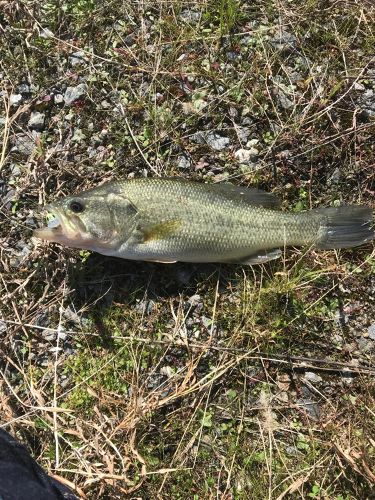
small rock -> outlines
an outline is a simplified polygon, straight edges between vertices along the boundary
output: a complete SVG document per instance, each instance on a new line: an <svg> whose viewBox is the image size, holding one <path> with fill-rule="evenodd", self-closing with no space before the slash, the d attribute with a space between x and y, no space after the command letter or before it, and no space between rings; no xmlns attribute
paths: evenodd
<svg viewBox="0 0 375 500"><path fill-rule="evenodd" d="M155 302L152 300L141 300L136 304L135 308L143 314L148 315L150 315L155 308Z"/></svg>
<svg viewBox="0 0 375 500"><path fill-rule="evenodd" d="M346 371L344 368L343 372L344 372L342 375L342 380L345 385L350 385L354 382L355 378L354 374L350 372L346 373L345 372Z"/></svg>
<svg viewBox="0 0 375 500"><path fill-rule="evenodd" d="M253 119L247 116L246 116L242 119L241 124L243 126L253 126L255 122L254 121Z"/></svg>
<svg viewBox="0 0 375 500"><path fill-rule="evenodd" d="M204 327L207 328L211 327L212 323L212 319L205 316L202 316L200 319L201 322Z"/></svg>
<svg viewBox="0 0 375 500"><path fill-rule="evenodd" d="M30 94L31 92L31 90L29 84L25 83L23 83L19 85L17 89L20 94Z"/></svg>
<svg viewBox="0 0 375 500"><path fill-rule="evenodd" d="M270 42L273 47L277 50L281 52L290 52L297 48L298 44L298 40L297 39L293 34L286 32L282 33L280 33L280 35L274 37Z"/></svg>
<svg viewBox="0 0 375 500"><path fill-rule="evenodd" d="M249 128L240 126L236 126L235 128L238 138L241 143L246 143L249 137L251 132L250 132Z"/></svg>
<svg viewBox="0 0 375 500"><path fill-rule="evenodd" d="M277 94L277 97L280 105L283 109L287 110L293 107L294 105L293 101L282 91L280 89Z"/></svg>
<svg viewBox="0 0 375 500"><path fill-rule="evenodd" d="M314 401L310 399L302 398L301 398L297 400L297 404L298 404L305 409L306 413L314 420L319 420L320 414L320 408L318 404Z"/></svg>
<svg viewBox="0 0 375 500"><path fill-rule="evenodd" d="M36 112L32 112L30 118L28 122L28 127L33 130L42 131L44 127L45 119L45 115L44 113Z"/></svg>
<svg viewBox="0 0 375 500"><path fill-rule="evenodd" d="M14 178L12 179L19 177L21 175L21 171L20 167L16 164L11 164L10 169L11 178Z"/></svg>
<svg viewBox="0 0 375 500"><path fill-rule="evenodd" d="M54 37L54 35L52 31L48 28L42 28L40 32L40 37L42 38L49 39Z"/></svg>
<svg viewBox="0 0 375 500"><path fill-rule="evenodd" d="M75 324L79 325L81 324L81 320L78 314L69 306L67 306L67 307L63 309L62 314L65 319Z"/></svg>
<svg viewBox="0 0 375 500"><path fill-rule="evenodd" d="M57 105L63 104L64 102L64 96L61 94L55 94L54 97L54 103Z"/></svg>
<svg viewBox="0 0 375 500"><path fill-rule="evenodd" d="M357 339L357 344L358 348L362 353L366 353L369 352L374 349L373 341L371 339L363 337L359 337L361 338Z"/></svg>
<svg viewBox="0 0 375 500"><path fill-rule="evenodd" d="M55 340L56 336L56 331L47 329L42 331L42 337L47 341L51 341Z"/></svg>
<svg viewBox="0 0 375 500"><path fill-rule="evenodd" d="M197 305L201 302L201 296L198 294L196 294L189 297L188 301L193 307Z"/></svg>
<svg viewBox="0 0 375 500"><path fill-rule="evenodd" d="M178 160L177 167L180 169L188 169L191 167L192 163L191 159L186 155L181 155Z"/></svg>
<svg viewBox="0 0 375 500"><path fill-rule="evenodd" d="M283 403L288 403L289 401L289 397L287 392L283 391L280 391L276 396L277 400Z"/></svg>
<svg viewBox="0 0 375 500"><path fill-rule="evenodd" d="M102 100L100 104L102 109L109 109L111 108L111 104L110 102L106 100Z"/></svg>
<svg viewBox="0 0 375 500"><path fill-rule="evenodd" d="M65 105L70 106L73 104L86 96L88 88L86 84L82 83L75 87L68 87L65 92L64 97Z"/></svg>
<svg viewBox="0 0 375 500"><path fill-rule="evenodd" d="M168 376L166 377L170 378L174 375L174 371L172 367L167 365L162 367L161 366L160 373L163 375Z"/></svg>
<svg viewBox="0 0 375 500"><path fill-rule="evenodd" d="M332 174L328 179L328 184L337 184L341 181L342 177L340 169L337 167Z"/></svg>
<svg viewBox="0 0 375 500"><path fill-rule="evenodd" d="M59 326L57 334L58 339L62 341L65 341L67 337L67 334L64 327L63 326Z"/></svg>
<svg viewBox="0 0 375 500"><path fill-rule="evenodd" d="M247 149L240 149L236 151L234 155L237 160L242 163L247 162L251 160L251 150Z"/></svg>
<svg viewBox="0 0 375 500"><path fill-rule="evenodd" d="M35 228L37 227L37 223L35 219L31 216L30 216L25 219L25 225L30 227Z"/></svg>
<svg viewBox="0 0 375 500"><path fill-rule="evenodd" d="M0 321L0 334L2 334L6 332L7 330L7 326L5 321L1 320Z"/></svg>
<svg viewBox="0 0 375 500"><path fill-rule="evenodd" d="M79 51L72 53L69 57L69 62L71 66L74 66L85 63L87 60L83 51Z"/></svg>
<svg viewBox="0 0 375 500"><path fill-rule="evenodd" d="M323 379L319 375L314 372L305 372L304 377L304 379L310 382L317 383L322 382Z"/></svg>
<svg viewBox="0 0 375 500"><path fill-rule="evenodd" d="M21 103L23 98L21 94L12 94L9 99L9 102L11 106L17 106Z"/></svg>
<svg viewBox="0 0 375 500"><path fill-rule="evenodd" d="M197 24L200 20L201 16L201 12L199 11L195 11L191 9L185 9L183 10L182 10L179 16L180 20L186 23L193 24Z"/></svg>
<svg viewBox="0 0 375 500"><path fill-rule="evenodd" d="M375 94L373 90L371 89L367 89L363 94L359 102L363 112L366 116L371 117L375 116Z"/></svg>
<svg viewBox="0 0 375 500"><path fill-rule="evenodd" d="M228 51L230 52L227 52L226 56L229 61L235 61L240 55L241 54L237 54L239 53L232 51Z"/></svg>
<svg viewBox="0 0 375 500"><path fill-rule="evenodd" d="M28 155L32 154L35 148L36 148L36 144L34 140L28 135L24 134L19 134L14 138L13 143L13 147L11 148L11 152L16 152L21 154Z"/></svg>
<svg viewBox="0 0 375 500"><path fill-rule="evenodd" d="M363 91L365 90L365 86L362 84L358 82L355 82L353 86L354 90L359 91Z"/></svg>
<svg viewBox="0 0 375 500"><path fill-rule="evenodd" d="M368 338L374 341L375 341L375 323L368 327L367 334L368 332Z"/></svg>
<svg viewBox="0 0 375 500"><path fill-rule="evenodd" d="M207 132L198 132L192 135L191 138L193 141L199 144L208 144L211 148L215 150L220 151L226 148L230 143L230 139L221 135L215 131L209 131Z"/></svg>
<svg viewBox="0 0 375 500"><path fill-rule="evenodd" d="M286 453L291 456L297 456L299 453L298 449L295 447L291 446L287 446L285 449Z"/></svg>

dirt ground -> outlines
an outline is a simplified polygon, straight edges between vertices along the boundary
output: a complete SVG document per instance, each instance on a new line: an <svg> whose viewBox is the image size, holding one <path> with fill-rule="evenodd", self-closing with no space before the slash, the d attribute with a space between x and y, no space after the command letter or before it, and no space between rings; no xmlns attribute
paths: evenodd
<svg viewBox="0 0 375 500"><path fill-rule="evenodd" d="M109 180L148 176L176 176L203 182L224 182L261 188L280 196L283 210L298 212L316 207L354 203L375 207L375 55L375 6L371 0L261 0L163 1L77 0L0 0L0 143L0 425L26 444L34 457L49 472L72 486L82 498L243 499L319 498L333 500L371 499L375 480L375 254L373 242L352 250L326 251L288 249L281 259L261 266L200 265L179 263L168 265L126 261L41 242L33 237L33 230L45 222L44 204Z"/></svg>

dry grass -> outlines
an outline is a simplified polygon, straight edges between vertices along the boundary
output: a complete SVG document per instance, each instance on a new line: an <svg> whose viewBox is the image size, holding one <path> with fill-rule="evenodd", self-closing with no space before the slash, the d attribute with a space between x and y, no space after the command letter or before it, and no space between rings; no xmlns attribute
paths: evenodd
<svg viewBox="0 0 375 500"><path fill-rule="evenodd" d="M19 437L47 470L73 486L82 498L285 498L370 499L374 481L375 455L374 428L374 343L368 339L367 327L374 322L375 257L373 244L348 252L289 251L280 262L255 268L185 265L165 266L122 261L39 243L31 238L31 226L41 206L50 200L112 178L136 175L178 175L193 179L259 185L280 195L287 210L298 210L338 202L374 204L374 125L365 94L374 89L375 12L372 2L270 1L104 1L39 2L2 1L2 129L0 210L3 221L0 231L1 293L0 315L1 367L0 392L1 425ZM195 132L214 129L231 141L221 152L196 141ZM88 86L86 98L69 107L56 103L56 95L83 82ZM44 131L37 136L26 127L32 111L45 113ZM10 105L10 96L18 93L22 82L32 86L19 105ZM241 163L237 151L255 147L251 163ZM72 54L79 50L82 61L73 65ZM28 151L19 151L21 141L30 145ZM189 162L181 169L181 156Z"/></svg>

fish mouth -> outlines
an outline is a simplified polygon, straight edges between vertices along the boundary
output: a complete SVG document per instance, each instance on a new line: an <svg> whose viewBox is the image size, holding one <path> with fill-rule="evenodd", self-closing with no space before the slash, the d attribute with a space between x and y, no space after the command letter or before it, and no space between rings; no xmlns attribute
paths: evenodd
<svg viewBox="0 0 375 500"><path fill-rule="evenodd" d="M76 217L69 223L62 213L56 208L52 206L47 206L45 210L53 216L53 217L45 227L39 228L33 231L33 235L37 238L51 242L55 242L67 245L74 246L74 244L80 244L84 238L85 228L82 222Z"/></svg>

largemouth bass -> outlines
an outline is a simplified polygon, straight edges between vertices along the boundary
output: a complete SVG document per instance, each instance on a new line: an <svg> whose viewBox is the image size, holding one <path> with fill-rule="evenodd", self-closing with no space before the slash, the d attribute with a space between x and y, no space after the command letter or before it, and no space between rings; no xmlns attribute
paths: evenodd
<svg viewBox="0 0 375 500"><path fill-rule="evenodd" d="M374 239L373 216L371 208L360 206L347 206L316 209L300 213L288 213L277 210L278 200L271 194L255 189L234 186L230 184L204 184L169 178L144 178L120 181L114 181L84 192L58 200L47 208L55 217L48 227L36 230L34 234L39 238L76 248L92 250L102 254L128 259L169 263L178 261L191 262L213 262L255 264L263 263L279 257L286 246L306 246L321 249L347 248L357 246Z"/></svg>

